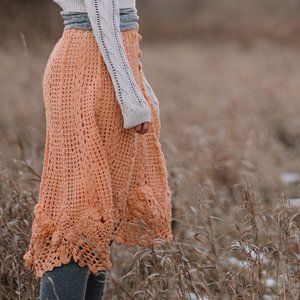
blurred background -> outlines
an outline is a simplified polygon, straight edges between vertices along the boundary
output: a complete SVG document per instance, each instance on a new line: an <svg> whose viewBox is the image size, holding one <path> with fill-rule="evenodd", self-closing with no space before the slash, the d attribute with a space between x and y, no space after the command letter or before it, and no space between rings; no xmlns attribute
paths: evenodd
<svg viewBox="0 0 300 300"><path fill-rule="evenodd" d="M106 299L299 299L299 259L300 153L300 0L137 0L141 28L144 71L159 99L161 110L161 142L167 161L170 185L173 192L173 226L177 242L157 254L128 249L115 245L112 252L114 267L110 274ZM28 245L33 207L38 200L38 190L43 160L45 133L45 120L42 93L42 75L49 56L63 29L59 7L51 0L1 0L0 21L1 26L0 39L0 223L0 294L5 299L37 299L38 286L31 272L24 271L22 257ZM139 259L130 264L134 252ZM153 256L159 263L153 268ZM153 276L153 270L165 278Z"/></svg>

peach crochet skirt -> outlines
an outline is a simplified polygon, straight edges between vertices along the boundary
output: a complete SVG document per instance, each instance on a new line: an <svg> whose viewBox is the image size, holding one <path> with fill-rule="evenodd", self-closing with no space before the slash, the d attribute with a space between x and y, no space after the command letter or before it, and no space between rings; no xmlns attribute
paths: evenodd
<svg viewBox="0 0 300 300"><path fill-rule="evenodd" d="M110 252L110 245L113 240L121 244L129 246L156 247L161 242L173 240L171 228L171 193L168 183L165 158L159 141L160 121L154 106L146 91L142 78L140 56L141 58L140 44L141 36L136 29L121 32L130 64L138 84L151 108L152 120L149 131L142 136L131 129L124 129L121 110L117 101L111 79L92 32L78 29L67 29L55 46L48 60L43 79L43 88L46 118L46 137L43 168L38 202L35 206L31 238L28 250L24 255L25 267L34 271L36 278L41 277L45 272L70 261L72 257L82 266L87 266L92 273L111 269Z"/></svg>

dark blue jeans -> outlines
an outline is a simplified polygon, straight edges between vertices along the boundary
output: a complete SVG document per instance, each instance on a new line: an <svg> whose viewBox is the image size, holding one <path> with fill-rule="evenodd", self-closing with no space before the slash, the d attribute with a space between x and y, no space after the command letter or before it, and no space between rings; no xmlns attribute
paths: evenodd
<svg viewBox="0 0 300 300"><path fill-rule="evenodd" d="M40 287L40 300L101 300L103 297L106 278L106 271L102 271L95 275L93 273L89 273L87 266L80 267L72 258L70 262L59 267L55 267L53 270L45 272L44 276L41 278Z"/></svg>

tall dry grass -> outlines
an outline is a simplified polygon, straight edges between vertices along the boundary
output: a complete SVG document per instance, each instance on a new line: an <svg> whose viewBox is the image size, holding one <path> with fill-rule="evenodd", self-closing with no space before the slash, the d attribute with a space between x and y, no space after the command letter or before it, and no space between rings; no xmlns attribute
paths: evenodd
<svg viewBox="0 0 300 300"><path fill-rule="evenodd" d="M213 191L191 176L185 183L190 192L177 197L177 203L187 197L185 204L181 203L181 209L175 207L174 223L175 241L170 244L163 244L159 250L150 249L128 249L119 245L114 245L112 252L114 266L108 277L106 299L299 299L299 215L293 207L288 206L284 198L276 200L269 208L253 194L247 183L234 186L236 203L224 196L227 205L221 203L220 199L213 199L209 194ZM21 160L14 160L1 169L1 250L0 254L1 268L1 293L3 299L37 299L39 287L31 272L24 271L22 257L29 241L32 218L32 208L37 199L37 187L40 177L27 163Z"/></svg>
<svg viewBox="0 0 300 300"><path fill-rule="evenodd" d="M158 43L142 43L144 70L160 99L161 111L161 141L167 160L170 184L173 191L173 228L175 239L171 244L163 244L160 250L134 248L130 249L113 243L111 254L113 267L108 276L105 299L299 299L300 279L299 265L300 131L299 49L297 43L285 44L259 36L246 40L224 38L173 40L162 40ZM24 35L20 35L11 48L2 47L0 54L0 102L0 226L0 294L2 299L38 299L39 286L32 273L24 269L22 257L28 247L34 205L38 200L38 193L43 157L45 125L41 86L42 73L53 44L49 42L33 43Z"/></svg>

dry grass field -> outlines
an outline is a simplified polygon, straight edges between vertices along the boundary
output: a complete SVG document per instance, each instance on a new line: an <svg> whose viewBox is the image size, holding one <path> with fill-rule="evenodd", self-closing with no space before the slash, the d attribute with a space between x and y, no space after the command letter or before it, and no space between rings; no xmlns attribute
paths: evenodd
<svg viewBox="0 0 300 300"><path fill-rule="evenodd" d="M196 35L183 40L164 37L158 41L147 42L147 30L142 43L144 70L160 101L161 113L161 142L167 161L170 185L173 192L173 226L175 241L156 250L135 248L129 249L114 242L111 252L113 267L108 276L105 299L186 299L191 300L202 299L299 299L300 295L300 116L300 48L296 41L286 42L274 35L261 36L253 34L232 37L229 33L223 37ZM43 70L54 43L53 41L31 44L21 32L20 37L0 49L0 229L0 299L37 299L39 286L32 273L24 269L22 258L29 242L33 207L38 199L38 190L43 159L45 124L41 85Z"/></svg>

